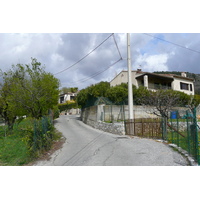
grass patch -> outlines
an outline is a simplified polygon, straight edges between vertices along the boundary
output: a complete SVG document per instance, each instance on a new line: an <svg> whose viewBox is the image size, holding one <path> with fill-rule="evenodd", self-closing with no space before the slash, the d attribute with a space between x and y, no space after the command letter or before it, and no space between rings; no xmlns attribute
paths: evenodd
<svg viewBox="0 0 200 200"><path fill-rule="evenodd" d="M62 134L57 132L51 124L51 129L48 129L47 133L41 132L39 132L43 129L39 127L38 134L40 134L40 138L39 138L35 141L33 140L34 136L33 134L34 132L34 126L33 119L27 118L22 121L18 124L14 124L14 128L12 133L8 133L8 131L6 131L5 126L0 126L0 165L7 166L18 166L25 165L34 160L46 151L50 149L54 141L56 141L60 139L62 135ZM38 141L40 142L39 144L41 148L33 149L34 145L38 145Z"/></svg>
<svg viewBox="0 0 200 200"><path fill-rule="evenodd" d="M0 163L2 163L1 165L13 166L17 166L27 164L29 161L30 163L31 158L29 154L29 151L26 145L22 140L22 138L16 135L10 135L12 136L2 137L0 139Z"/></svg>

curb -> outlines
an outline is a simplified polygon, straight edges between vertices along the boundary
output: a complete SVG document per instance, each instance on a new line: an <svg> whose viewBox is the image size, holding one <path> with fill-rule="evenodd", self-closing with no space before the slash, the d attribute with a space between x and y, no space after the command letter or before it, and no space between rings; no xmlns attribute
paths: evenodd
<svg viewBox="0 0 200 200"><path fill-rule="evenodd" d="M175 144L169 144L167 141L163 140L156 140L156 141L164 143L171 147L175 149L181 154L186 157L186 158L191 166L198 166L198 163L190 156L186 150L184 150L180 147L179 147Z"/></svg>

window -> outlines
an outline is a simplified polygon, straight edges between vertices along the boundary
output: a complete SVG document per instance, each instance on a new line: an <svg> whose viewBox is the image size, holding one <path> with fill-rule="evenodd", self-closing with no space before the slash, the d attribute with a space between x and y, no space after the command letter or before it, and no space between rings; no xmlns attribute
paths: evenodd
<svg viewBox="0 0 200 200"><path fill-rule="evenodd" d="M189 90L189 84L181 82L180 81L180 86L181 90Z"/></svg>
<svg viewBox="0 0 200 200"><path fill-rule="evenodd" d="M193 91L193 87L191 83L190 86L190 91Z"/></svg>
<svg viewBox="0 0 200 200"><path fill-rule="evenodd" d="M70 96L70 101L75 100L75 96Z"/></svg>
<svg viewBox="0 0 200 200"><path fill-rule="evenodd" d="M64 96L60 97L60 103L63 103L64 101Z"/></svg>

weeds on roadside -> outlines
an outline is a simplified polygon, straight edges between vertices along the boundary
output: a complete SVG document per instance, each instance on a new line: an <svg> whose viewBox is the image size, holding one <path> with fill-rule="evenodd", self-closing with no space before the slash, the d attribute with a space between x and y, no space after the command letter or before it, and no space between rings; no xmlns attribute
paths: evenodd
<svg viewBox="0 0 200 200"><path fill-rule="evenodd" d="M0 165L15 166L22 165L26 164L35 159L43 153L51 148L53 141L60 139L61 135L57 133L53 125L49 119L46 117L39 120L28 118L15 125L12 134L8 133L8 131L5 135L5 127L1 126L0 129Z"/></svg>

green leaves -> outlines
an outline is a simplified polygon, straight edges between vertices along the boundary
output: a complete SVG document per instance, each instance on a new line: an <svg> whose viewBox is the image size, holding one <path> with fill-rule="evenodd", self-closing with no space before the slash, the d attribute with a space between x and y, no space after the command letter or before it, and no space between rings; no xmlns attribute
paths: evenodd
<svg viewBox="0 0 200 200"><path fill-rule="evenodd" d="M50 73L45 72L44 67L42 67L40 62L38 62L36 58L32 58L31 66L27 64L25 65L18 64L15 66L13 65L11 69L7 72L2 74L3 79L3 83L1 84L0 97L0 114L9 121L9 117L14 119L17 116L27 115L38 119L47 113L47 111L57 104L59 93L59 80L57 79Z"/></svg>
<svg viewBox="0 0 200 200"><path fill-rule="evenodd" d="M106 93L106 96L113 102L115 102L115 104L118 104L124 101L128 98L128 87L127 89L126 85L122 84L120 85L118 85L114 87L109 88Z"/></svg>
<svg viewBox="0 0 200 200"><path fill-rule="evenodd" d="M85 106L88 101L89 100L93 98L93 97L97 98L98 97L106 97L107 91L110 87L110 84L107 82L101 82L95 85L92 85L84 89L83 89L78 93L77 98L78 105L82 106L83 107Z"/></svg>

